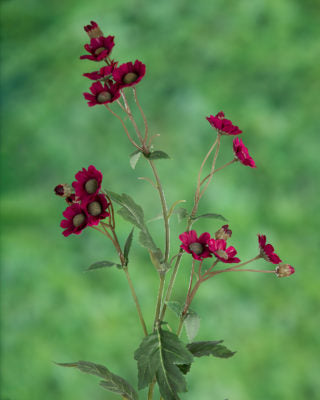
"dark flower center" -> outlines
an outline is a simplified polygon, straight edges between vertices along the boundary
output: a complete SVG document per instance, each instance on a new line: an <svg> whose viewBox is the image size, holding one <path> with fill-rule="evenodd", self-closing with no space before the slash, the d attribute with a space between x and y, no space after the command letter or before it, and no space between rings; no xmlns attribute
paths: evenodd
<svg viewBox="0 0 320 400"><path fill-rule="evenodd" d="M72 220L72 222L74 226L74 227L78 227L82 225L85 221L85 215L82 213L78 213L80 214L75 215Z"/></svg>
<svg viewBox="0 0 320 400"><path fill-rule="evenodd" d="M112 99L112 95L108 92L106 91L102 91L104 92L100 92L97 97L97 101L100 103L105 103L103 102L110 101Z"/></svg>
<svg viewBox="0 0 320 400"><path fill-rule="evenodd" d="M129 84L134 82L138 79L138 75L137 74L133 72L131 72L127 73L123 78L123 82L126 84Z"/></svg>
<svg viewBox="0 0 320 400"><path fill-rule="evenodd" d="M220 250L216 250L215 253L220 257L226 260L228 259L228 253L227 255L226 251L219 249Z"/></svg>
<svg viewBox="0 0 320 400"><path fill-rule="evenodd" d="M102 206L101 205L98 201L94 201L89 204L87 208L88 209L88 213L93 216L97 216L101 214L102 210Z"/></svg>
<svg viewBox="0 0 320 400"><path fill-rule="evenodd" d="M94 51L95 52L93 53L97 56L101 54L105 49L104 47L101 47L97 49Z"/></svg>
<svg viewBox="0 0 320 400"><path fill-rule="evenodd" d="M189 249L197 255L203 254L202 253L204 249L204 246L200 243L196 242L189 244Z"/></svg>
<svg viewBox="0 0 320 400"><path fill-rule="evenodd" d="M85 189L88 194L92 194L96 192L98 188L98 183L96 179L91 179L87 181L84 186Z"/></svg>

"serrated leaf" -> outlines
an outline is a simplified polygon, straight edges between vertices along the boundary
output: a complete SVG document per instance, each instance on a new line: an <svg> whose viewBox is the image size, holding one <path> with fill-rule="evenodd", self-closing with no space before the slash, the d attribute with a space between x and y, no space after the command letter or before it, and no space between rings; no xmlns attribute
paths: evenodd
<svg viewBox="0 0 320 400"><path fill-rule="evenodd" d="M85 271L88 271L102 268L115 266L120 269L123 267L119 264L114 262L108 261L99 261L101 262L97 262L89 266L89 268Z"/></svg>
<svg viewBox="0 0 320 400"><path fill-rule="evenodd" d="M140 150L137 150L131 154L130 157L130 164L133 170L134 168L135 170L136 165L140 158L142 153L141 152Z"/></svg>
<svg viewBox="0 0 320 400"><path fill-rule="evenodd" d="M193 360L193 356L187 349L177 336L173 333L163 330L159 327L155 332L145 337L139 347L135 352L134 357L138 363L138 371L139 389L142 389L152 382L154 376L156 376L160 392L164 400L179 400L178 392L185 392L187 389L185 379L177 364L191 364Z"/></svg>
<svg viewBox="0 0 320 400"><path fill-rule="evenodd" d="M190 309L184 320L184 324L189 342L190 342L194 339L198 332L200 327L200 318L197 313L191 310Z"/></svg>
<svg viewBox="0 0 320 400"><path fill-rule="evenodd" d="M223 221L227 221L227 219L221 215L220 214L210 213L206 213L208 214L204 214L199 216L194 217L193 220L194 222L200 219L201 218L207 218L218 219Z"/></svg>
<svg viewBox="0 0 320 400"><path fill-rule="evenodd" d="M224 341L222 340L218 341L207 341L195 342L187 344L187 347L190 352L196 357L208 356L211 355L215 357L222 358L228 358L233 356L236 352L233 352L226 347L226 346L220 344Z"/></svg>
<svg viewBox="0 0 320 400"><path fill-rule="evenodd" d="M167 301L166 304L169 309L171 309L179 318L181 315L183 310L183 306L180 302L176 301Z"/></svg>
<svg viewBox="0 0 320 400"><path fill-rule="evenodd" d="M128 261L128 257L130 250L132 242L134 229L133 227L125 243L124 250L124 256L127 263Z"/></svg>
<svg viewBox="0 0 320 400"><path fill-rule="evenodd" d="M189 372L191 368L191 364L180 364L182 365L178 365L178 367L185 376L188 372Z"/></svg>
<svg viewBox="0 0 320 400"><path fill-rule="evenodd" d="M100 381L100 385L104 388L112 392L119 394L127 400L138 400L138 394L130 384L124 379L119 376L112 373L105 367L101 365L90 362L82 361L71 363L57 363L57 365L65 367L71 367L76 368L85 373L97 376L103 379L103 381Z"/></svg>
<svg viewBox="0 0 320 400"><path fill-rule="evenodd" d="M154 151L150 153L147 158L154 160L157 159L170 159L169 155L166 153L162 151Z"/></svg>
<svg viewBox="0 0 320 400"><path fill-rule="evenodd" d="M187 209L183 208L184 207L180 207L174 210L174 214L176 214L178 218L178 221L179 223L188 216L188 213Z"/></svg>

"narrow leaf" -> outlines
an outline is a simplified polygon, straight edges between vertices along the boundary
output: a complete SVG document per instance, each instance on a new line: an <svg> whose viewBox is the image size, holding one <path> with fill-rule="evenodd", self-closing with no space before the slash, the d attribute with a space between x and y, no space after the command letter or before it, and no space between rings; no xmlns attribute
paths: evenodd
<svg viewBox="0 0 320 400"><path fill-rule="evenodd" d="M120 269L123 267L119 264L114 262L108 261L99 261L101 262L97 262L89 266L89 268L85 271L88 271L102 268L115 266Z"/></svg>
<svg viewBox="0 0 320 400"><path fill-rule="evenodd" d="M149 160L150 159L154 159L152 160L159 159L168 159L170 158L168 154L162 151L154 151L152 152L148 155Z"/></svg>
<svg viewBox="0 0 320 400"><path fill-rule="evenodd" d="M180 302L176 301L170 301L166 302L167 307L170 309L179 317L181 316L183 310L183 306Z"/></svg>
<svg viewBox="0 0 320 400"><path fill-rule="evenodd" d="M187 344L187 347L190 352L196 357L208 356L211 355L215 357L222 358L228 358L233 356L236 352L233 352L226 347L226 346L220 344L224 341L222 340L218 341L209 341L195 342Z"/></svg>
<svg viewBox="0 0 320 400"><path fill-rule="evenodd" d="M200 318L197 313L191 310L190 309L184 321L184 324L189 342L190 342L194 339L198 332L200 327Z"/></svg>
<svg viewBox="0 0 320 400"><path fill-rule="evenodd" d="M127 263L128 263L128 257L132 242L134 229L133 227L125 243L124 250L124 256Z"/></svg>
<svg viewBox="0 0 320 400"><path fill-rule="evenodd" d="M192 355L176 335L170 332L161 329L161 327L153 333L144 338L138 349L136 351L134 357L138 363L138 371L139 389L142 389L152 382L154 375L156 376L160 392L164 400L179 400L178 392L185 392L187 389L185 379L177 364L191 364L193 360Z"/></svg>
<svg viewBox="0 0 320 400"><path fill-rule="evenodd" d="M185 200L177 200L177 201L173 203L168 212L168 218L170 218L173 213L174 212L177 205L181 203L185 203L187 201Z"/></svg>
<svg viewBox="0 0 320 400"><path fill-rule="evenodd" d="M130 164L133 170L134 168L135 170L136 165L139 160L141 156L141 151L139 150L137 150L131 154L130 157Z"/></svg>
<svg viewBox="0 0 320 400"><path fill-rule="evenodd" d="M57 365L65 367L71 367L76 368L85 373L97 376L103 379L100 383L101 386L107 390L119 394L127 400L138 400L138 394L130 384L124 379L116 375L111 372L105 367L101 365L90 362L82 361L71 363L57 363Z"/></svg>
<svg viewBox="0 0 320 400"><path fill-rule="evenodd" d="M206 213L208 214L204 214L199 216L194 217L193 220L194 222L201 218L207 218L218 219L223 221L227 221L227 219L221 215L220 214L210 213Z"/></svg>

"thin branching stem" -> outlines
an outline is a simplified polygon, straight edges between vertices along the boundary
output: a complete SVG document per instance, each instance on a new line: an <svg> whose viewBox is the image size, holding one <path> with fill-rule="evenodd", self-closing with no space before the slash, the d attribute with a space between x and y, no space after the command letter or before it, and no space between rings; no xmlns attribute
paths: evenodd
<svg viewBox="0 0 320 400"><path fill-rule="evenodd" d="M138 107L144 122L145 130L145 135L143 141L143 145L145 146L147 142L148 136L148 125L146 117L140 104L137 97L136 89L137 88L133 87L134 98L136 103Z"/></svg>
<svg viewBox="0 0 320 400"><path fill-rule="evenodd" d="M202 185L202 184L214 174L219 171L225 168L235 162L239 160L238 159L234 159L229 162L225 164L217 169L215 169L212 173L208 174L205 178L204 177L200 184L201 187Z"/></svg>

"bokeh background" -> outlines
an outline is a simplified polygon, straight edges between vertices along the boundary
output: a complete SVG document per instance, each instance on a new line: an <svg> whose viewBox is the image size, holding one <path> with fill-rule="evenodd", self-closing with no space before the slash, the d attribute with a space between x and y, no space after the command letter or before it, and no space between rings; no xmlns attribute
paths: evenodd
<svg viewBox="0 0 320 400"><path fill-rule="evenodd" d="M115 251L102 235L89 228L79 236L63 238L59 224L66 203L52 193L55 185L72 181L77 170L93 164L104 173L104 186L116 192L126 192L143 205L147 220L161 213L157 194L149 184L136 178L152 175L142 159L134 172L129 166L129 155L133 150L117 120L103 107L88 108L82 94L91 84L82 74L96 69L97 63L78 60L88 39L82 28L91 20L97 21L106 34L116 35L113 57L122 62L138 59L147 64L147 74L138 87L138 94L149 121L151 132L162 135L155 140L156 147L170 154L172 160L157 162L169 204L179 199L187 200L186 207L190 209L199 165L215 135L204 117L222 110L244 131L242 137L259 167L255 170L236 164L216 175L198 211L222 213L234 231L231 240L243 261L257 254L257 233L265 233L283 260L296 267L296 274L284 280L271 275L243 273L222 275L204 285L193 305L203 321L197 340L224 339L226 345L238 353L231 359L197 358L188 377L189 392L182 395L182 399L224 400L286 400L317 399L320 391L318 378L320 341L319 328L319 104L320 8L318 0L280 0L200 1L164 0L160 2L143 0L115 1L29 1L7 0L2 2L2 80L1 209L2 216L1 325L1 400L114 399L120 398L99 388L97 378L55 366L53 362L69 362L82 359L103 364L137 386L136 365L132 355L143 337L124 274L117 269L83 272L93 261L116 260ZM132 247L130 270L149 328L153 317L158 278L145 252L135 240ZM183 301L190 268L190 258L185 257L179 275L174 299ZM172 255L178 248L178 234L184 231L185 225L172 218ZM213 234L221 225L220 221L204 220L194 225L198 232L208 231ZM231 138L224 138L218 166L232 158ZM159 244L163 244L162 221L150 222L150 230ZM132 228L118 217L118 231L122 244ZM166 316L173 327L178 323L170 310ZM256 266L267 269L271 266L260 260Z"/></svg>

